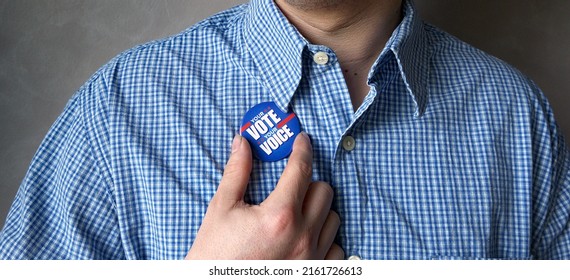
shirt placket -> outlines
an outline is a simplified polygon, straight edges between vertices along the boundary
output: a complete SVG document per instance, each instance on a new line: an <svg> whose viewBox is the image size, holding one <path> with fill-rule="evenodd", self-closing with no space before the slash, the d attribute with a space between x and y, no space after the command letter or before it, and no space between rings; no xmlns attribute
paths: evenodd
<svg viewBox="0 0 570 280"><path fill-rule="evenodd" d="M341 227L338 234L338 240L345 251L347 258L356 259L367 258L359 241L364 237L365 210L366 199L363 195L361 182L359 182L358 163L363 160L362 155L367 154L359 151L358 142L361 136L356 128L361 120L365 115L376 93L374 89L365 100L360 109L355 113L353 109L349 94L340 65L333 51L323 46L309 46L308 53L304 57L306 88L309 92L303 94L310 99L311 108L304 108L304 110L312 110L312 116L321 116L319 119L308 121L306 128L311 136L317 149L327 152L315 152L316 179L328 181L335 190L335 198L333 204L333 209L338 212L341 219ZM298 112L301 116L304 112Z"/></svg>

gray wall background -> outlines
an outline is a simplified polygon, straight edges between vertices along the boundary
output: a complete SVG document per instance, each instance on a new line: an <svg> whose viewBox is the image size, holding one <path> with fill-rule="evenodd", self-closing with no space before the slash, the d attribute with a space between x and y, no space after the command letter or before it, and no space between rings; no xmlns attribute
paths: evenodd
<svg viewBox="0 0 570 280"><path fill-rule="evenodd" d="M91 1L83 0L0 0L0 228L4 224L4 220L21 181L32 158L42 139L73 93L103 64L120 52L137 44L174 34L218 11L243 3L247 0L165 0L159 1L124 0L120 1L104 0ZM417 7L425 20L478 47L512 64L534 80L543 89L553 106L557 120L568 140L570 137L570 112L564 108L569 104L570 81L570 0L416 0Z"/></svg>

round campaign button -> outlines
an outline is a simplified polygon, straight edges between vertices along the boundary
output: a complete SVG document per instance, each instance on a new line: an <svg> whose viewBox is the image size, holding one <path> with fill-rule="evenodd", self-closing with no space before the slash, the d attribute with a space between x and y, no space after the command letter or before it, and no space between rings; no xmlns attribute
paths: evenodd
<svg viewBox="0 0 570 280"><path fill-rule="evenodd" d="M286 113L280 110L278 106L272 102L265 102L252 107L244 116L241 125L240 134L247 139L251 146L254 156L263 161L271 162L280 160L288 157L292 150L293 142L297 135L301 133L301 129L299 120L293 111Z"/></svg>

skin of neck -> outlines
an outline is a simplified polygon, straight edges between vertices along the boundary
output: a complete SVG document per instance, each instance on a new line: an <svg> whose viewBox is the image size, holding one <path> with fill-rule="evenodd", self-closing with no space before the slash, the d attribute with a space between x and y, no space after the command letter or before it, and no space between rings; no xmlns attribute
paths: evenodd
<svg viewBox="0 0 570 280"><path fill-rule="evenodd" d="M402 19L402 14L401 10L402 0L275 0L275 2L288 19L310 43L328 46L335 52L342 68L355 110L360 106L369 89L367 82L367 74L393 32Z"/></svg>

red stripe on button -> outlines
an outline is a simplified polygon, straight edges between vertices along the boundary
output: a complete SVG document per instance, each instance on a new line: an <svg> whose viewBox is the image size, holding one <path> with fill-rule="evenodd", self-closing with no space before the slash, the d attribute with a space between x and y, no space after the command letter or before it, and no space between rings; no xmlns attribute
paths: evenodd
<svg viewBox="0 0 570 280"><path fill-rule="evenodd" d="M297 115L293 114L295 113L291 113L288 117L280 122L277 126L279 129L281 128Z"/></svg>
<svg viewBox="0 0 570 280"><path fill-rule="evenodd" d="M250 122L249 122L245 124L241 127L240 133L242 133L253 124Z"/></svg>

